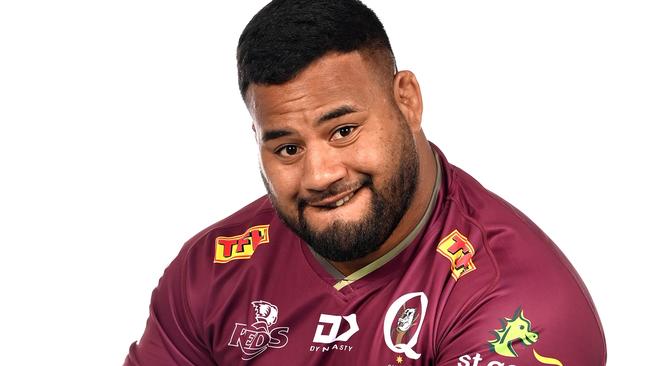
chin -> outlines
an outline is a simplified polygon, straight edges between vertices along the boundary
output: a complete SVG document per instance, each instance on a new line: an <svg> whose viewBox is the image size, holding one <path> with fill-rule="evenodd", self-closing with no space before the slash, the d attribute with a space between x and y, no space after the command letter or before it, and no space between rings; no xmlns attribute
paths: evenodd
<svg viewBox="0 0 650 366"><path fill-rule="evenodd" d="M360 219L358 220L344 220L337 219L331 220L326 222L321 220L314 224L312 221L307 221L308 228L315 233L322 234L326 232L336 225L339 226L355 226L364 221Z"/></svg>
<svg viewBox="0 0 650 366"><path fill-rule="evenodd" d="M324 231L330 228L335 224L344 225L356 225L364 222L368 214L368 210L354 210L358 212L333 212L334 211L342 210L342 208L331 210L332 212L326 212L313 215L305 215L306 222L309 228L315 231L320 232Z"/></svg>

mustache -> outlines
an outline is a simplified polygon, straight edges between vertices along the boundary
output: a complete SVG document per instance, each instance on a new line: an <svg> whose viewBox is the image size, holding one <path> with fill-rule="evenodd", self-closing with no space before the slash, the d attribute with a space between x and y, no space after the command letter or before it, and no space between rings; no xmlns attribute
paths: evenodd
<svg viewBox="0 0 650 366"><path fill-rule="evenodd" d="M308 196L298 197L297 201L299 212L302 212L306 206L319 202L348 191L356 191L364 187L368 186L368 187L372 186L372 180L369 176L365 175L357 182L352 183L348 182L338 182L331 185L325 190Z"/></svg>

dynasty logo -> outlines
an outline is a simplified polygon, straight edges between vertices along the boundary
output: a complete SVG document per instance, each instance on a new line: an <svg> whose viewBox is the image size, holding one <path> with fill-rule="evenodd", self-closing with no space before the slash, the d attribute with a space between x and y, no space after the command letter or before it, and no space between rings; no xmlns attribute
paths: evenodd
<svg viewBox="0 0 650 366"><path fill-rule="evenodd" d="M246 230L243 234L235 236L220 236L215 239L215 254L214 263L225 263L239 259L249 259L253 254L259 245L269 243L269 225L257 225Z"/></svg>
<svg viewBox="0 0 650 366"><path fill-rule="evenodd" d="M452 277L456 280L465 275L475 270L476 267L472 259L475 253L475 249L468 239L457 230L454 231L443 239L442 239L437 248L437 251L451 261L451 269Z"/></svg>
<svg viewBox="0 0 650 366"><path fill-rule="evenodd" d="M321 314L319 320L313 340L314 343L321 343L325 344L332 343L339 341L344 342L349 340L359 329L356 319L356 314L352 314L347 316L339 316L327 314ZM341 334L338 334L341 327L342 320L348 323L348 329ZM325 332L326 326L329 326L329 332Z"/></svg>
<svg viewBox="0 0 650 366"><path fill-rule="evenodd" d="M416 344L422 327L428 303L428 299L423 292L416 292L403 295L392 303L387 312L384 319L384 339L387 346L394 352L399 354L403 353L409 358L415 360L420 358L421 354L414 351L413 348Z"/></svg>
<svg viewBox="0 0 650 366"><path fill-rule="evenodd" d="M310 352L321 352L323 353L333 351L352 351L353 347L346 343L353 335L359 331L359 327L356 318L356 314L352 314L345 316L326 314L321 314L319 320L312 342L320 345L312 345L308 348ZM344 327L341 326L346 323Z"/></svg>
<svg viewBox="0 0 650 366"><path fill-rule="evenodd" d="M269 348L284 348L288 342L288 337L289 327L279 327L271 328L278 320L278 307L266 301L252 301L256 322L251 325L236 323L228 345L234 347L239 347L242 353L242 360L251 360Z"/></svg>

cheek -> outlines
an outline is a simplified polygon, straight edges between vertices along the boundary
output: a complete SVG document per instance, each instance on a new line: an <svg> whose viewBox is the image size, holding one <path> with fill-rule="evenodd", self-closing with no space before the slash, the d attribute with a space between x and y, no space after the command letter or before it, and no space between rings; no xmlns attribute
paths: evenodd
<svg viewBox="0 0 650 366"><path fill-rule="evenodd" d="M264 174L268 183L270 191L279 201L282 206L286 205L286 201L295 197L298 191L300 182L300 175L295 168L286 165L262 160L261 165Z"/></svg>
<svg viewBox="0 0 650 366"><path fill-rule="evenodd" d="M361 138L353 147L352 151L346 154L352 160L356 170L369 175L381 175L386 169L391 167L397 163L394 158L391 145L396 141L391 141L384 138L382 134L373 134Z"/></svg>

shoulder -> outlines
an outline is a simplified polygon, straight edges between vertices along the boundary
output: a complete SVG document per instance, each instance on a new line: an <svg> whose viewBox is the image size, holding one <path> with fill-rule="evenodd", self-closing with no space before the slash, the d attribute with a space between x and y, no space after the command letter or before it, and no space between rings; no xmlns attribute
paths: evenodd
<svg viewBox="0 0 650 366"><path fill-rule="evenodd" d="M450 210L450 215L455 215L459 221L479 232L477 241L482 250L493 259L494 263L498 268L500 277L517 274L521 275L526 274L531 277L543 277L548 280L549 271L571 276L577 276L574 269L558 247L553 242L539 227L522 212L502 198L487 189L467 173L451 164L447 173L451 175L448 197ZM545 267L545 271L539 271L541 265Z"/></svg>
<svg viewBox="0 0 650 366"><path fill-rule="evenodd" d="M202 230L185 243L177 256L167 268L160 282L159 287L166 285L173 289L175 294L182 296L189 306L189 312L196 314L203 311L202 307L207 303L218 300L220 295L211 293L216 283L223 293L235 290L235 281L228 281L236 277L245 277L248 271L271 267L269 263L284 246L277 243L293 239L293 234L280 220L267 197L263 196L228 217Z"/></svg>
<svg viewBox="0 0 650 366"><path fill-rule="evenodd" d="M233 260L242 259L246 256L250 257L253 245L243 246L244 251L231 253L224 249L239 243L244 244L249 242L257 247L260 243L257 241L265 241L268 237L268 232L271 222L277 217L268 197L262 196L231 215L202 230L185 243L178 257L200 257L204 263L208 257L207 262L220 263L226 263Z"/></svg>
<svg viewBox="0 0 650 366"><path fill-rule="evenodd" d="M536 284L542 286L553 287L556 292L563 289L576 290L584 296L588 297L586 290L576 271L555 243L531 220L523 213L502 198L486 189L472 177L460 169L452 167L455 175L449 197L452 206L462 218L482 233L479 240L481 248L492 260L496 267L500 283L521 284L529 289Z"/></svg>
<svg viewBox="0 0 650 366"><path fill-rule="evenodd" d="M510 357L518 357L523 365L540 359L534 354L551 355L568 364L602 364L605 352L604 338L596 310L582 280L558 247L527 217L513 206L487 189L465 172L449 164L445 170L448 176L447 213L448 232L455 227L472 246L472 270L457 280L448 302L460 309L456 314L447 313L444 317L451 320L444 325L448 333L439 343L441 364L469 361L478 354L484 359L505 361ZM504 333L517 328L522 330L521 337L504 340ZM567 337L573 337L575 341L567 342Z"/></svg>

